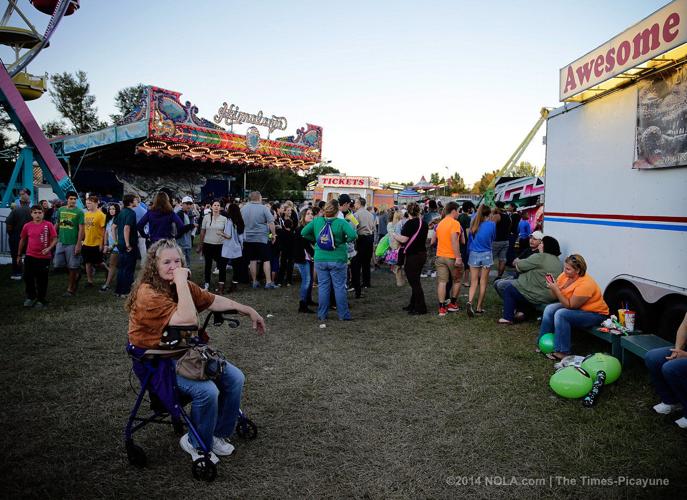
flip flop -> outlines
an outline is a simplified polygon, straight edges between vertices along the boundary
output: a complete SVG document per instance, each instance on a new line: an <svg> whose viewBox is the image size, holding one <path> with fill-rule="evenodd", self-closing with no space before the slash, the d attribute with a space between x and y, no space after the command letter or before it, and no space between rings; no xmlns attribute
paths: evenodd
<svg viewBox="0 0 687 500"><path fill-rule="evenodd" d="M484 314L485 312L485 310L483 309L479 309L475 310L475 313L478 314Z"/></svg>
<svg viewBox="0 0 687 500"><path fill-rule="evenodd" d="M562 361L565 357L565 356L559 358L552 353L549 353L545 355L547 359L558 362Z"/></svg>
<svg viewBox="0 0 687 500"><path fill-rule="evenodd" d="M503 318L501 318L497 320L497 324L502 325L511 325L514 323L510 321Z"/></svg>

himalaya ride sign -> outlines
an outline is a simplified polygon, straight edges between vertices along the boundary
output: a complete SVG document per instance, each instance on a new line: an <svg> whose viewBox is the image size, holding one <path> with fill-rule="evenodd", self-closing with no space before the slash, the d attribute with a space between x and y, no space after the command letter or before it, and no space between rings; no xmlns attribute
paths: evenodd
<svg viewBox="0 0 687 500"><path fill-rule="evenodd" d="M261 111L255 114L240 111L239 107L233 104L229 105L224 102L214 117L214 123L221 124L223 120L226 125L249 123L254 125L267 127L271 134L275 130L287 130L287 118L273 115L270 118Z"/></svg>
<svg viewBox="0 0 687 500"><path fill-rule="evenodd" d="M560 70L559 96L562 101L602 83L624 72L687 42L687 0L675 0L596 49L568 65Z"/></svg>

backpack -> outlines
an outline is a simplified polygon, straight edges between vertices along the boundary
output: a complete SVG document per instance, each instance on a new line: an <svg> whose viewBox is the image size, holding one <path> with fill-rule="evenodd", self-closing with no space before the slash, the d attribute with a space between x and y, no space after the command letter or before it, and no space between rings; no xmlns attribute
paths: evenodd
<svg viewBox="0 0 687 500"><path fill-rule="evenodd" d="M317 237L316 243L318 247L322 250L331 251L336 248L334 238L332 227L332 220L325 219L325 224L320 231Z"/></svg>

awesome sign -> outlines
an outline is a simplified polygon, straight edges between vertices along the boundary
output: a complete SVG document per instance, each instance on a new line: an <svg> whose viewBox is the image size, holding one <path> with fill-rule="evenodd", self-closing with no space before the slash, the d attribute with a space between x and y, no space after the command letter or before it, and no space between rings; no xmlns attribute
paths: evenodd
<svg viewBox="0 0 687 500"><path fill-rule="evenodd" d="M560 70L560 89L559 93L561 101L599 84L687 42L687 0L675 0L598 48Z"/></svg>

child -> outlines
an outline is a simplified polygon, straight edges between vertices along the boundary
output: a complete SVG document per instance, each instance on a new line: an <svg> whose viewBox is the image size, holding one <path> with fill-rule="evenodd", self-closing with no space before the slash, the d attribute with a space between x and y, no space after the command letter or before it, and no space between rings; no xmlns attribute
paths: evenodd
<svg viewBox="0 0 687 500"><path fill-rule="evenodd" d="M23 306L41 308L47 306L46 299L49 267L52 256L51 252L57 243L57 233L52 223L43 220L44 214L43 208L39 205L35 205L31 207L32 221L25 224L21 231L17 261L20 262L22 253L26 248L26 256L24 260L24 277L26 289L26 299Z"/></svg>

